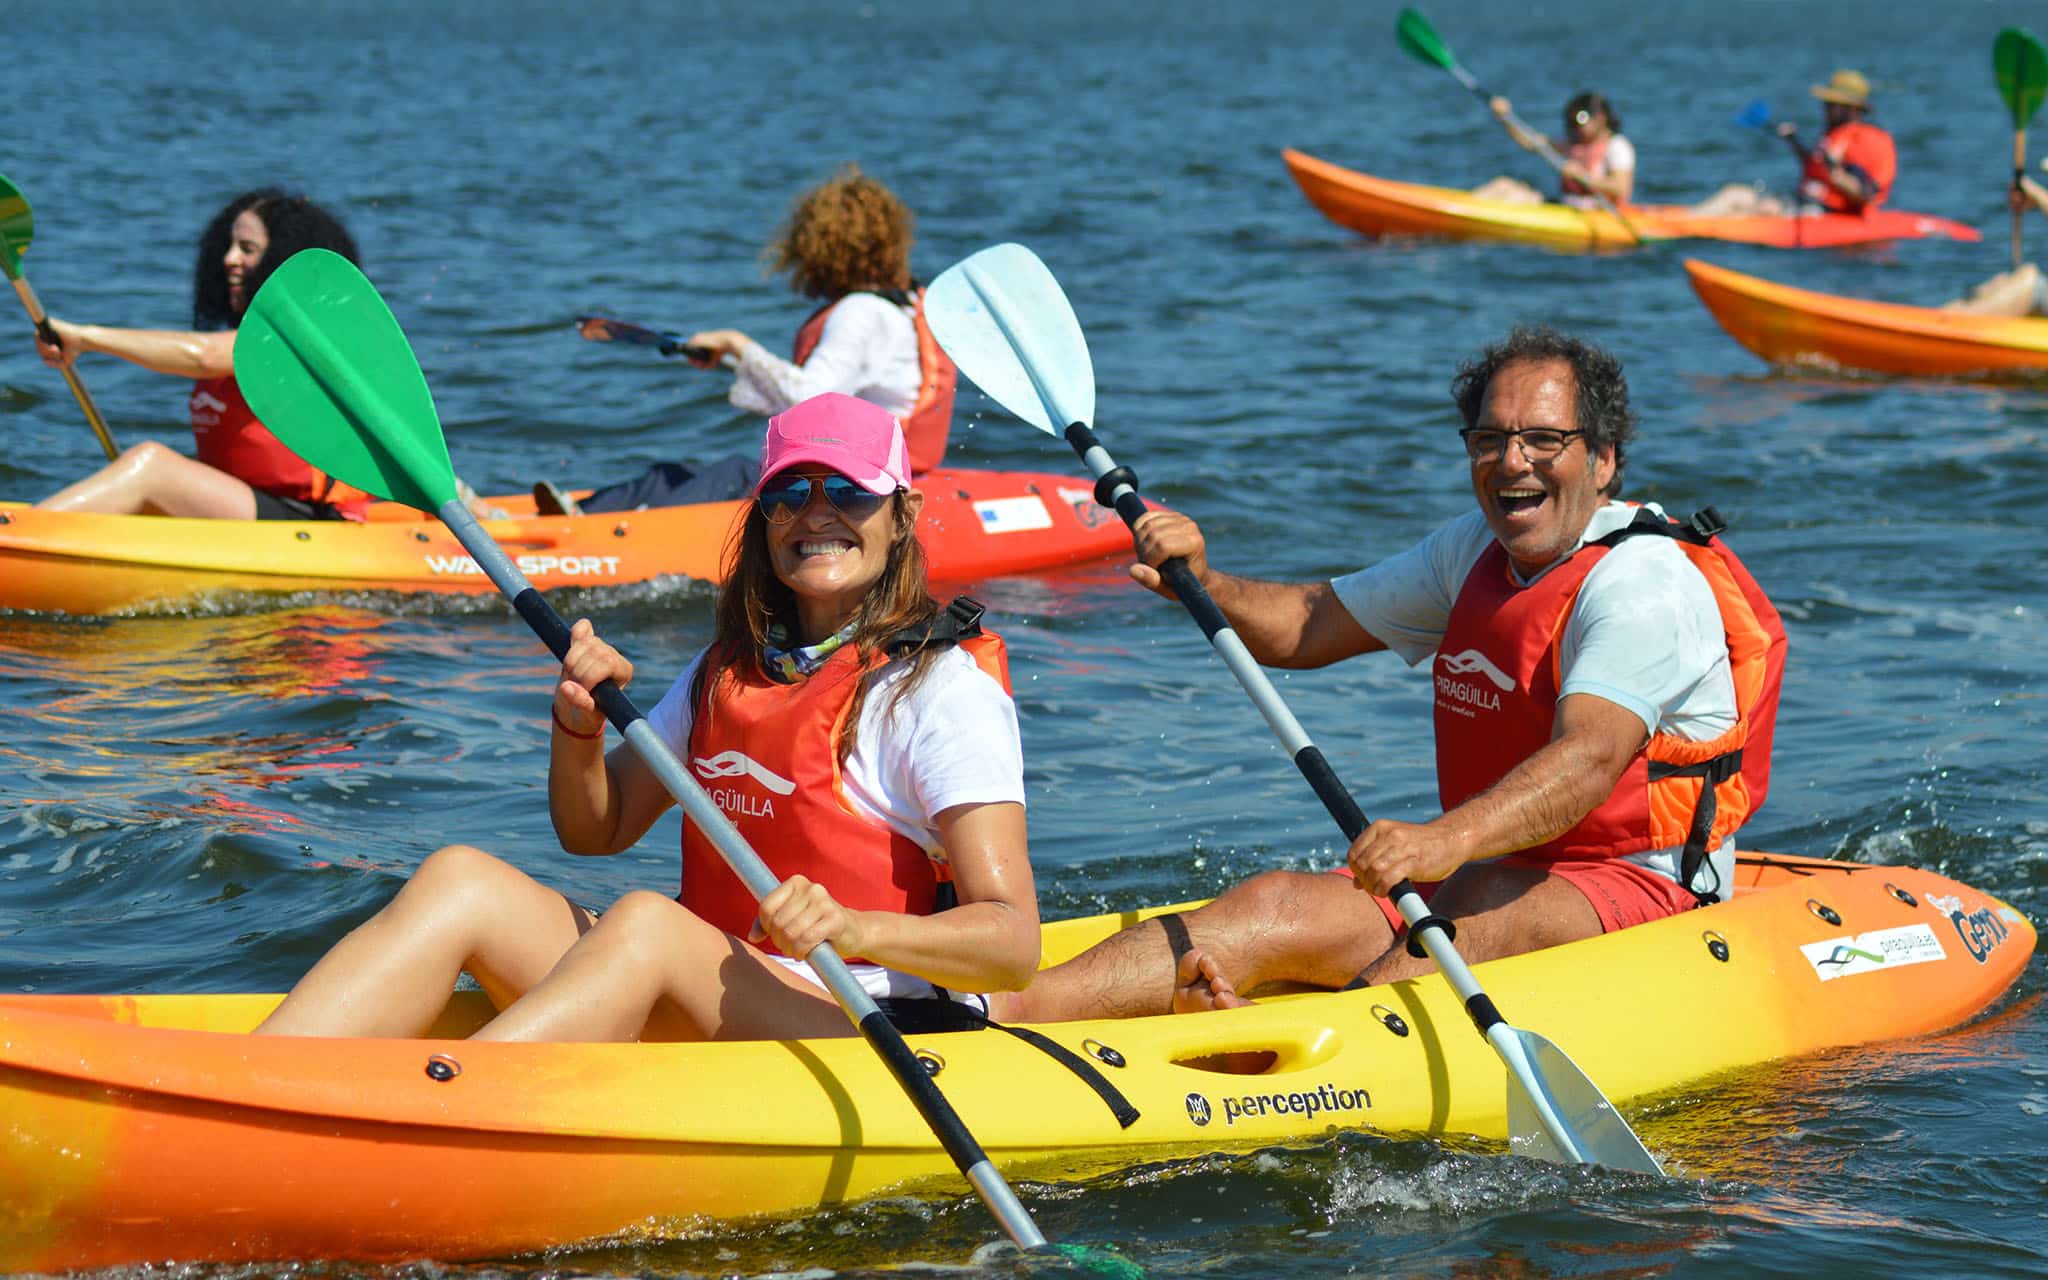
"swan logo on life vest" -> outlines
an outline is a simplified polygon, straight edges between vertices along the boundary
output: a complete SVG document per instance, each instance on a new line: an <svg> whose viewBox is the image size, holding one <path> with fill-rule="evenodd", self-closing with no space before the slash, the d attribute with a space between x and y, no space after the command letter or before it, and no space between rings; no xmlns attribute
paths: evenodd
<svg viewBox="0 0 2048 1280"><path fill-rule="evenodd" d="M697 757L692 760L692 766L701 777L708 780L745 777L750 778L775 795L786 796L795 791L795 783L776 774L738 750L728 750L710 757ZM773 818L773 800L728 787L707 788L712 801L722 810L749 816Z"/></svg>
<svg viewBox="0 0 2048 1280"><path fill-rule="evenodd" d="M1498 711L1501 707L1500 693L1514 691L1516 682L1476 649L1467 649L1457 654L1440 654L1435 684L1439 702L1455 704L1447 708L1460 714L1470 716L1476 711ZM1475 680L1453 678L1476 674L1481 676L1492 685L1492 690Z"/></svg>
<svg viewBox="0 0 2048 1280"><path fill-rule="evenodd" d="M189 405L193 419L202 425L215 426L219 424L222 416L229 407L226 402L202 389L194 391L190 396Z"/></svg>

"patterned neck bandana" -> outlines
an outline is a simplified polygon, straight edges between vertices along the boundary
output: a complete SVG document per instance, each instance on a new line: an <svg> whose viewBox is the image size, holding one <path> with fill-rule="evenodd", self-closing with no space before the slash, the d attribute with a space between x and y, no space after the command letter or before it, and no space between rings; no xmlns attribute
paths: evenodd
<svg viewBox="0 0 2048 1280"><path fill-rule="evenodd" d="M858 623L855 619L838 632L815 644L782 648L771 641L763 645L763 660L765 668L780 683L792 684L808 677L824 666L831 656L855 634Z"/></svg>

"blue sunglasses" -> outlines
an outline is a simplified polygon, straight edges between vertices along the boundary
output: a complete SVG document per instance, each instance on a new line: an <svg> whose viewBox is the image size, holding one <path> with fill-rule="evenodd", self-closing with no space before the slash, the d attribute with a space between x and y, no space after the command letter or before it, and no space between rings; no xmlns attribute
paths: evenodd
<svg viewBox="0 0 2048 1280"><path fill-rule="evenodd" d="M765 519L772 524L785 524L793 521L808 504L814 492L821 491L831 506L851 520L862 521L873 515L893 495L874 493L843 475L831 474L821 477L788 475L775 478L762 488L756 500Z"/></svg>

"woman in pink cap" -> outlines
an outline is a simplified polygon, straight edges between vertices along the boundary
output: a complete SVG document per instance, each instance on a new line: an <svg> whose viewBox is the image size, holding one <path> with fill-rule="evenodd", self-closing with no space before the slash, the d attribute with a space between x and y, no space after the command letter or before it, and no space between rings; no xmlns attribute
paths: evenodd
<svg viewBox="0 0 2048 1280"><path fill-rule="evenodd" d="M770 419L753 502L734 532L711 645L675 681L648 718L783 883L758 906L691 822L683 822L681 894L632 891L596 919L558 892L478 849L454 845L429 856L392 902L331 950L259 1030L279 1034L417 1036L434 1021L460 971L471 973L502 1011L480 1039L601 1040L794 1037L851 1034L853 1027L801 957L830 940L873 996L912 1016L944 1014L943 1000L986 1010L985 992L1022 989L1038 965L1039 921L1026 844L1020 743L1001 640L979 627L980 607L964 599L942 607L926 590L924 555L914 532L924 496L911 486L904 434L890 413L855 397L826 393ZM604 719L588 691L607 678L628 684L634 667L579 620L554 694L549 799L562 846L574 854L609 855L633 846L672 801L629 745L604 751Z"/></svg>

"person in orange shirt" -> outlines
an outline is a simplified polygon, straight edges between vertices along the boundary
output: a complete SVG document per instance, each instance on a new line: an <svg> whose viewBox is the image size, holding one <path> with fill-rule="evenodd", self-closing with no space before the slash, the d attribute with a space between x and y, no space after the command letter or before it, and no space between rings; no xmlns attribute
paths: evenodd
<svg viewBox="0 0 2048 1280"><path fill-rule="evenodd" d="M1802 168L1796 198L1791 208L1756 185L1730 184L1692 208L1696 214L1713 215L1808 213L1820 212L1857 214L1882 205L1890 194L1897 171L1896 148L1889 133L1869 120L1870 90L1868 79L1856 70L1837 70L1826 85L1814 85L1809 92L1824 104L1825 133L1811 149L1799 139L1795 125L1783 121L1774 129L1800 157Z"/></svg>
<svg viewBox="0 0 2048 1280"><path fill-rule="evenodd" d="M1880 206L1889 196L1897 170L1895 145L1889 133L1866 118L1870 109L1868 80L1857 71L1837 70L1827 85L1813 86L1810 93L1824 104L1826 133L1811 151L1802 149L1789 122L1778 126L1778 133L1801 152L1804 166L1799 187L1800 201L1834 212L1857 213Z"/></svg>

